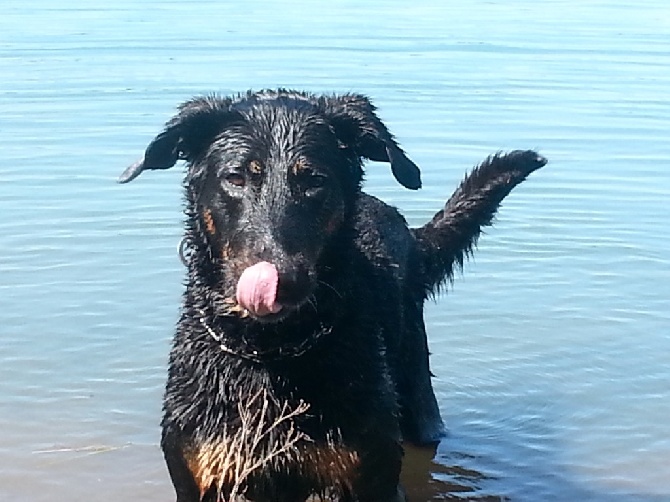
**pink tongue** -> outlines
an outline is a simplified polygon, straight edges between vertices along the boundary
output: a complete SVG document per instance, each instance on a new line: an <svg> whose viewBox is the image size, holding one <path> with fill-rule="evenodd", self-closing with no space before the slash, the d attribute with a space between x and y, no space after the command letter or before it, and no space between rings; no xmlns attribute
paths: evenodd
<svg viewBox="0 0 670 502"><path fill-rule="evenodd" d="M260 262L245 269L242 274L237 284L236 297L238 303L253 314L259 316L263 316L272 313L276 313L280 311L282 306L276 302L276 296L278 281L278 273L276 268L273 264L266 262Z"/></svg>

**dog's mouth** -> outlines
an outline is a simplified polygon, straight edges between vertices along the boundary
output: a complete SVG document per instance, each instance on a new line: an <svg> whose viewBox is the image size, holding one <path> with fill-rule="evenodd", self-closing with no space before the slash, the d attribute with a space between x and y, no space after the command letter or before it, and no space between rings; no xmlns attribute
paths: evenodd
<svg viewBox="0 0 670 502"><path fill-rule="evenodd" d="M300 294L296 297L296 289L302 291L309 289L307 285L302 283L308 282L307 275L301 280L291 280L284 278L280 279L280 275L275 265L268 262L262 261L246 268L242 273L237 283L235 298L237 305L242 312L262 322L275 322L287 317L290 313L300 307L307 299L306 295ZM287 283L292 286L287 288Z"/></svg>
<svg viewBox="0 0 670 502"><path fill-rule="evenodd" d="M277 300L277 293L279 281L279 275L277 269L273 264L266 262L260 262L245 269L238 280L236 291L236 299L238 304L249 312L253 317L263 317L272 314L277 314L284 308Z"/></svg>

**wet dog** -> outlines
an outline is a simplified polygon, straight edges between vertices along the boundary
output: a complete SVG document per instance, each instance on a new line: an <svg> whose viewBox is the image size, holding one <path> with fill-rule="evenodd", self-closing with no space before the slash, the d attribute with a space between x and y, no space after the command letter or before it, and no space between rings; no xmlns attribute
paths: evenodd
<svg viewBox="0 0 670 502"><path fill-rule="evenodd" d="M232 98L202 97L185 102L147 148L143 159L129 167L119 180L126 183L148 169L169 169L182 158L188 167L185 178L188 279L170 360L162 424L162 447L179 502L235 500L239 495L253 501L297 502L311 497L360 502L405 500L398 482L403 454L402 440L422 444L438 442L444 431L430 379L429 354L423 318L423 302L451 277L475 247L482 227L490 225L501 201L546 160L531 150L491 156L469 174L436 216L422 228L410 229L396 209L361 191L364 159L389 163L397 182L412 190L421 187L420 171L397 144L366 97L359 95L323 96L282 90L243 94Z"/></svg>

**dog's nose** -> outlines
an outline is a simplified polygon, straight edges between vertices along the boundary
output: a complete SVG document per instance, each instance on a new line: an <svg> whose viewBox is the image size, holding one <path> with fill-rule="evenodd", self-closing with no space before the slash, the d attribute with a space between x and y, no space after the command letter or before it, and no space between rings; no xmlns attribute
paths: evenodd
<svg viewBox="0 0 670 502"><path fill-rule="evenodd" d="M280 272L277 289L277 296L276 301L280 304L286 306L296 306L302 304L312 291L312 285L309 273L303 266L286 271Z"/></svg>

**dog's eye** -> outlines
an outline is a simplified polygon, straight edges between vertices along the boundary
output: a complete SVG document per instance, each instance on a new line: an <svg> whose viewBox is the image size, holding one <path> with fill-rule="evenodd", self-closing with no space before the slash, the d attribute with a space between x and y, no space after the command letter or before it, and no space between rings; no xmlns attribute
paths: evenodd
<svg viewBox="0 0 670 502"><path fill-rule="evenodd" d="M328 178L323 175L313 174L305 177L303 182L305 189L305 195L309 197L313 197L318 195L322 193L324 188L327 184Z"/></svg>
<svg viewBox="0 0 670 502"><path fill-rule="evenodd" d="M236 187L244 187L246 183L246 178L242 174L235 172L231 172L224 174L223 178L225 182Z"/></svg>

